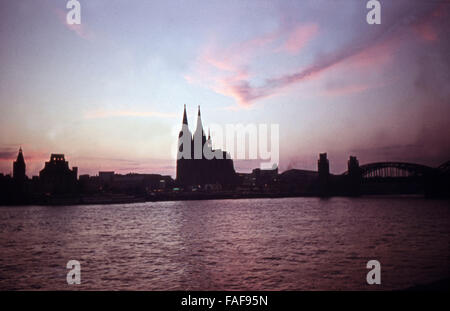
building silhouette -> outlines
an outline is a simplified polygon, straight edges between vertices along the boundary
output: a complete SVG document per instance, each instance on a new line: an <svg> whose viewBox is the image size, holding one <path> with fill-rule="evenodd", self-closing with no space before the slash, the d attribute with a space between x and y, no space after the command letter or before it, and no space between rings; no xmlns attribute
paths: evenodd
<svg viewBox="0 0 450 311"><path fill-rule="evenodd" d="M41 170L39 174L39 178L41 185L43 189L46 193L57 193L57 194L74 192L76 190L78 169L75 167L71 170L68 163L65 159L64 154L52 154L49 162L45 162L45 167Z"/></svg>
<svg viewBox="0 0 450 311"><path fill-rule="evenodd" d="M352 196L358 196L360 193L361 184L362 180L362 176L360 167L359 162L355 156L350 156L350 157L348 161L348 169L347 184L348 194Z"/></svg>
<svg viewBox="0 0 450 311"><path fill-rule="evenodd" d="M330 181L330 175L329 162L327 158L327 153L322 153L319 155L318 166L319 188L319 193L321 196L325 196L329 195Z"/></svg>
<svg viewBox="0 0 450 311"><path fill-rule="evenodd" d="M26 166L23 155L22 148L20 148L19 151L16 161L13 162L13 178L15 181L22 182L26 180Z"/></svg>
<svg viewBox="0 0 450 311"><path fill-rule="evenodd" d="M214 184L219 184L223 186L232 186L236 181L236 175L231 157L228 153L219 149L215 150L212 147L212 142L210 133L207 138L203 129L200 110L200 105L198 108L197 125L193 136L189 129L185 104L183 116L182 128L179 134L178 145L177 159L176 180L179 185L186 186L202 186Z"/></svg>
<svg viewBox="0 0 450 311"><path fill-rule="evenodd" d="M430 198L448 198L450 191L450 160L437 167L431 167L420 164L401 162L375 162L361 165L355 156L349 156L347 171L337 175L330 173L330 163L325 152L319 155L317 171L293 169L280 173L277 168L271 170L255 169L250 173L236 173L231 158L227 152L213 149L211 135L206 136L203 129L199 107L196 131L192 135L189 129L185 106L182 127L179 138L176 179L158 174L142 174L130 173L125 175L117 174L113 171L102 171L96 176L82 175L77 179L78 167L70 168L63 154L51 154L50 161L46 162L38 177L34 176L30 180L26 175L26 165L21 147L13 164L13 175L0 175L0 204L14 205L35 204L102 204L134 202L142 201L241 198L306 196L354 196L376 194L421 194Z"/></svg>

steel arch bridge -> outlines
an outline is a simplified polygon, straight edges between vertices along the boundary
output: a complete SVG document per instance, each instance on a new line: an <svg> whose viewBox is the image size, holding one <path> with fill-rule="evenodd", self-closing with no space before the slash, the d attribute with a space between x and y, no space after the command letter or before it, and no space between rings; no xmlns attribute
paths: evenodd
<svg viewBox="0 0 450 311"><path fill-rule="evenodd" d="M410 163L400 162L379 162L367 164L360 166L360 172L361 176L365 179L374 178L399 178L418 177L422 177L432 172L433 168L423 165ZM348 171L347 171L342 175L348 175Z"/></svg>

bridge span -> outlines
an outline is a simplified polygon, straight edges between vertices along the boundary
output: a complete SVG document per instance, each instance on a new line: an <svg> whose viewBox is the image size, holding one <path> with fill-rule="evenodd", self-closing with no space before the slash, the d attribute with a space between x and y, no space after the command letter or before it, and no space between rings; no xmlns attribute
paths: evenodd
<svg viewBox="0 0 450 311"><path fill-rule="evenodd" d="M360 177L365 179L370 178L397 178L420 177L424 177L432 173L434 169L428 166L418 164L403 162L377 162L375 163L371 163L359 166L359 171ZM349 175L349 171L345 171L342 175Z"/></svg>

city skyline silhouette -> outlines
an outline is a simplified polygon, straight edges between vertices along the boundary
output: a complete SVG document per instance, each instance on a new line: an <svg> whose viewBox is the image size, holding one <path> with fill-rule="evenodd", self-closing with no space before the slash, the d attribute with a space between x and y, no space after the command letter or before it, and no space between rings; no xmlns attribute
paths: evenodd
<svg viewBox="0 0 450 311"><path fill-rule="evenodd" d="M450 157L448 72L449 62L445 29L449 28L448 7L444 2L408 1L383 3L383 22L379 25L367 25L365 2L352 1L316 6L314 1L260 3L256 2L224 4L218 1L206 6L199 4L181 10L181 3L139 3L129 6L116 2L99 7L88 2L82 4L83 18L81 25L68 26L61 17L66 13L65 3L26 6L12 1L1 3L1 19L8 30L0 34L3 67L0 94L0 172L12 174L12 162L20 145L26 151L28 173L36 176L51 153L63 153L84 175L113 170L123 173L159 173L176 177L176 166L171 155L183 105L187 104L190 124L195 124L196 106L201 104L203 114L210 124L280 124L280 171L296 168L314 170L318 153L327 152L332 164L331 171L336 174L345 171L349 154L366 163L392 161L417 163L434 167L443 163ZM249 172L258 164L251 161L234 161L237 171Z"/></svg>
<svg viewBox="0 0 450 311"><path fill-rule="evenodd" d="M308 196L328 197L333 196L357 196L371 194L420 194L426 197L444 197L448 195L450 160L437 167L432 167L420 164L394 161L359 164L358 156L350 155L347 164L347 170L340 174L333 174L330 169L331 165L327 153L319 153L316 170L292 169L281 171L276 165L269 169L254 168L251 173L240 172L235 170L233 157L225 150L214 149L210 132L206 135L202 122L200 106L198 108L196 128L192 134L189 127L185 104L177 142L176 177L172 179L171 175L129 173L124 175L114 171L99 171L96 175L80 174L78 166L71 166L63 154L52 154L38 176L27 177L26 162L22 147L20 147L16 159L13 163L13 175L0 174L0 204L74 204L95 203L99 204L150 201L241 198L270 198Z"/></svg>

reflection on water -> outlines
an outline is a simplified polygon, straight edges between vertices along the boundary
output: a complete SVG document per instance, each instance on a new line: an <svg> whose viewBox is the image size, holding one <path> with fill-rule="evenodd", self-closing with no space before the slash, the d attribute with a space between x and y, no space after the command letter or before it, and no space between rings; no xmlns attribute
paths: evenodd
<svg viewBox="0 0 450 311"><path fill-rule="evenodd" d="M336 198L325 200L314 198L164 202L121 205L49 207L0 207L0 289L90 289L165 290L269 290L400 289L449 277L450 247L450 205L448 201L429 201L419 198ZM381 262L381 286L375 287L366 284L366 262L374 258ZM66 282L66 262L72 259L81 261L81 286L68 286Z"/></svg>

